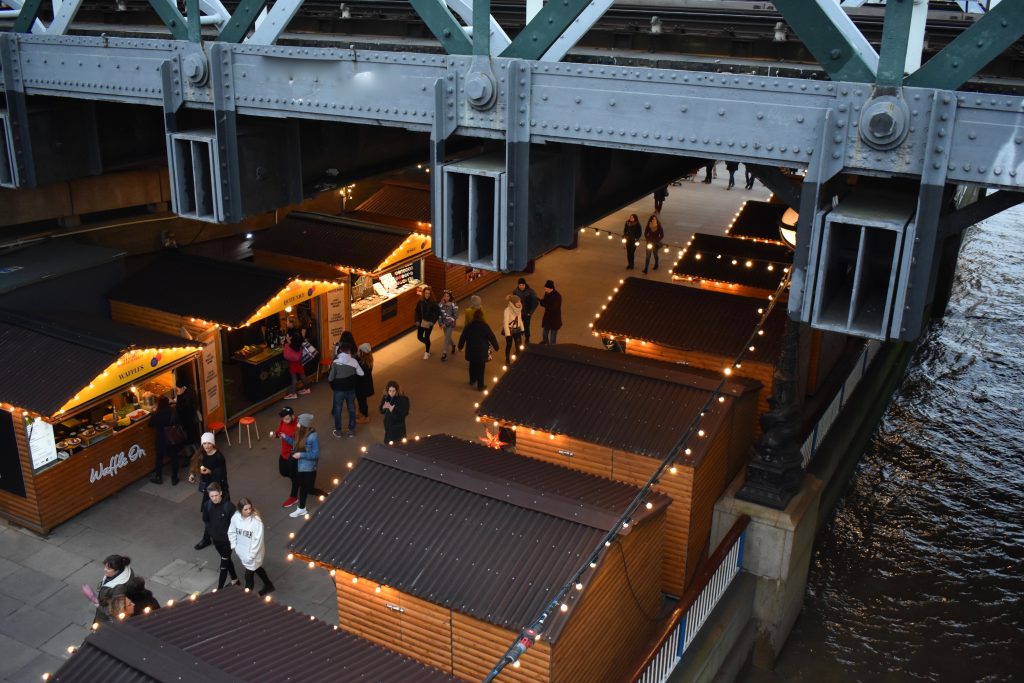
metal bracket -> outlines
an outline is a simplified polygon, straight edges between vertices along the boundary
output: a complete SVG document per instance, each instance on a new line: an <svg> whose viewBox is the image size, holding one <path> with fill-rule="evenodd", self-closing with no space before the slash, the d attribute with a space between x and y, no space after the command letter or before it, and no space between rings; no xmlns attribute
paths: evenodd
<svg viewBox="0 0 1024 683"><path fill-rule="evenodd" d="M238 136L236 107L233 89L233 52L229 46L222 43L213 43L210 47L211 83L213 98L215 131L218 150L219 176L224 208L223 220L227 222L236 222L242 219L241 192L239 177Z"/></svg>
<svg viewBox="0 0 1024 683"><path fill-rule="evenodd" d="M529 212L530 138L528 123L530 113L531 69L526 61L512 60L507 64L506 81L506 131L505 158L507 181L506 203L508 263L523 267L528 259L528 246L525 242L528 231ZM519 229L521 223L527 223L523 228ZM517 241L516 236L522 236L522 240Z"/></svg>
<svg viewBox="0 0 1024 683"><path fill-rule="evenodd" d="M10 188L35 187L34 170L31 163L31 141L28 129L27 105L22 78L18 35L13 33L0 33L0 76L2 76L6 99L4 147L6 148L6 160L0 160L8 169L4 175L8 176L0 186Z"/></svg>

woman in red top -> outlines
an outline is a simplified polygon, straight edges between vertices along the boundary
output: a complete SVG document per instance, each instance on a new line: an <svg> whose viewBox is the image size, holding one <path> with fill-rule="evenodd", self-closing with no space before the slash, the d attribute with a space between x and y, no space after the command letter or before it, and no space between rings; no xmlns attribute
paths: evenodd
<svg viewBox="0 0 1024 683"><path fill-rule="evenodd" d="M294 410L286 405L279 413L281 420L277 431L270 434L271 438L278 437L281 441L281 455L279 461L279 472L282 476L291 479L291 487L289 496L282 505L283 508L289 508L297 502L298 484L296 465L297 461L291 457L297 426L294 415Z"/></svg>

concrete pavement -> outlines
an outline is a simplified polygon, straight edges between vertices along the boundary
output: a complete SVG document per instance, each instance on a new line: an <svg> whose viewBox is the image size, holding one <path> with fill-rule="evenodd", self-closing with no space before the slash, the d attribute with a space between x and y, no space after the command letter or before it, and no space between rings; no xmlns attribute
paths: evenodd
<svg viewBox="0 0 1024 683"><path fill-rule="evenodd" d="M87 634L94 610L81 594L81 584L95 584L102 574L101 559L115 552L131 557L133 570L147 579L147 585L163 603L216 585L218 562L213 546L198 552L192 548L201 535L198 492L185 481L173 488L167 475L160 487L142 479L58 527L46 539L0 521L0 680L36 683L44 672L56 670L67 656L67 646L78 646ZM288 402L298 412L315 413L323 450L317 486L329 491L358 459L360 447L383 440L383 425L374 410L386 381L396 379L410 398L412 407L407 422L410 435L447 433L473 440L484 434L472 413L480 394L469 387L467 363L459 356L440 362L441 335L435 330L433 356L423 361L423 348L410 332L375 352L375 397L371 398L371 424L358 426L356 439L331 437L330 388L322 381L310 395ZM238 429L233 430L231 448L220 434L217 441L227 456L231 496L252 498L262 514L268 535L265 567L278 588L273 598L334 625L337 621L334 586L325 571L286 561L288 533L296 531L305 520L290 518L281 505L289 486L277 473L278 441L267 438L267 432L277 426L280 403L256 415L261 438L250 447L237 443ZM622 277L642 275L642 251L638 250L639 267L627 272L622 242L591 232L580 234L577 249L559 249L538 260L536 272L524 276L539 295L546 279L552 279L563 296L563 322L558 343L597 344L587 326ZM769 193L759 183L750 193L742 190L742 168L738 176L738 188L727 192L724 164L718 164L719 177L710 185L686 182L671 188L662 212L667 245L683 245L693 232L721 233L744 198L765 199ZM492 329L519 277L509 274L480 292ZM628 214L636 212L644 224L654 207L650 196L597 222L593 227L620 232ZM665 281L676 258L675 246L649 278ZM487 384L501 374L503 351L487 367ZM535 340L540 340L540 308L533 324Z"/></svg>

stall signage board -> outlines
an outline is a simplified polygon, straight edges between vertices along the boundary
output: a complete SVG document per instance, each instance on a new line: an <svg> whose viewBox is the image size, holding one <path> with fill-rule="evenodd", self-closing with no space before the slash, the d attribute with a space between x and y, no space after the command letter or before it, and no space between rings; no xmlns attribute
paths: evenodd
<svg viewBox="0 0 1024 683"><path fill-rule="evenodd" d="M194 346L162 349L133 349L123 354L109 366L86 387L64 405L59 412L67 412L74 407L84 404L124 386L129 385L143 377L168 366L196 352Z"/></svg>
<svg viewBox="0 0 1024 683"><path fill-rule="evenodd" d="M37 417L33 422L29 423L26 428L29 447L34 469L39 469L57 460L58 456L54 436L53 426Z"/></svg>
<svg viewBox="0 0 1024 683"><path fill-rule="evenodd" d="M387 270L395 264L425 253L430 249L431 241L429 236L418 234L412 234L375 269L378 271Z"/></svg>
<svg viewBox="0 0 1024 683"><path fill-rule="evenodd" d="M333 349L338 342L345 327L345 309L344 288L339 288L328 292L326 297L327 311L328 335L328 348Z"/></svg>
<svg viewBox="0 0 1024 683"><path fill-rule="evenodd" d="M268 316L294 306L302 302L315 298L320 295L340 288L342 284L337 282L323 281L293 280L245 323L251 324Z"/></svg>
<svg viewBox="0 0 1024 683"><path fill-rule="evenodd" d="M205 343L202 352L202 365L201 370L205 392L206 404L205 410L208 415L219 409L221 402L218 375L217 352L215 340L211 339Z"/></svg>
<svg viewBox="0 0 1024 683"><path fill-rule="evenodd" d="M105 477L113 477L118 474L120 470L126 467L130 464L146 456L146 451L138 444L134 444L126 451L123 450L115 454L111 455L108 462L99 462L96 467L90 469L90 484L93 484Z"/></svg>

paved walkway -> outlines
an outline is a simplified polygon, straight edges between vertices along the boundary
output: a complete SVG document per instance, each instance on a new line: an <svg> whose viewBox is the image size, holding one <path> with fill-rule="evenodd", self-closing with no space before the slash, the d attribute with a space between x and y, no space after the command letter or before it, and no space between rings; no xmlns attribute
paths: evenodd
<svg viewBox="0 0 1024 683"><path fill-rule="evenodd" d="M201 533L198 492L186 483L171 488L167 477L160 487L143 479L58 527L45 539L0 521L0 679L37 683L42 673L55 671L66 657L68 645L78 646L87 634L94 610L81 594L82 583L95 584L101 575L101 559L113 553L131 556L134 569L162 601L209 589L216 584L218 561L213 547L196 552L193 548ZM278 442L265 436L277 424L278 404L256 416L263 438L249 448L236 442L227 448L222 436L217 437L227 456L232 497L250 496L259 508L269 533L265 567L278 588L273 598L336 625L335 591L327 573L285 560L288 534L298 529L304 520L290 518L280 505L289 490L277 472ZM449 433L472 440L484 434L472 416L479 394L468 386L467 364L460 356L442 363L438 352L426 361L414 334L407 334L376 352L374 380L378 395L389 379L397 379L411 399L409 434ZM536 272L525 277L539 294L546 279L553 279L563 295L563 326L558 342L596 345L587 325L619 281L628 274L643 277L641 270L625 271L625 254L619 238L580 234L578 249L557 250L538 261ZM724 164L718 164L719 176L712 185L685 182L672 188L662 212L667 244L684 244L693 232L721 233L744 198L765 199L768 192L758 184L752 192L726 191ZM382 440L384 431L378 415L367 425L359 425L356 439L334 439L331 435L329 386L323 381L311 394L289 403L298 411L315 413L323 446L318 485L328 491L359 457L359 448ZM499 319L505 296L514 288L518 275L509 275L480 292L490 321ZM648 197L601 220L594 227L620 232L627 215L635 211L645 223L654 201ZM649 277L668 282L674 250ZM501 372L500 354L487 370L488 384ZM534 325L539 340L540 309ZM440 335L435 331L435 346L440 349Z"/></svg>

